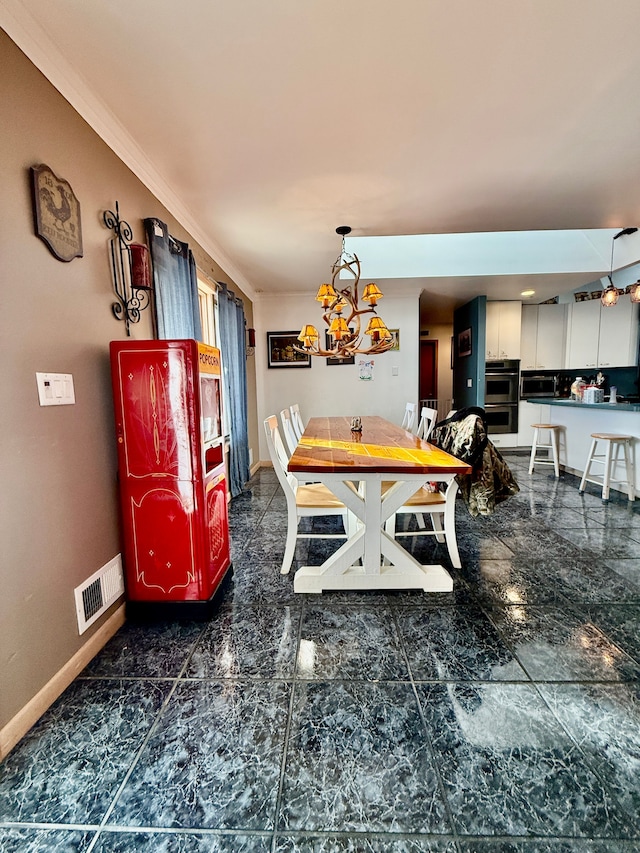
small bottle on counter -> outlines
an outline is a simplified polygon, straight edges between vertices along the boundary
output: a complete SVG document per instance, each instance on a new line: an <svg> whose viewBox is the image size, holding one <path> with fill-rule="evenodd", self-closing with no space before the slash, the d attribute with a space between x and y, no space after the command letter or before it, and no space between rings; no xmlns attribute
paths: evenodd
<svg viewBox="0 0 640 853"><path fill-rule="evenodd" d="M610 389L610 403L613 404L617 404L617 387L615 386L611 386Z"/></svg>
<svg viewBox="0 0 640 853"><path fill-rule="evenodd" d="M583 398L584 391L586 384L582 377L576 377L576 380L572 383L571 388L571 399L577 402L582 402Z"/></svg>

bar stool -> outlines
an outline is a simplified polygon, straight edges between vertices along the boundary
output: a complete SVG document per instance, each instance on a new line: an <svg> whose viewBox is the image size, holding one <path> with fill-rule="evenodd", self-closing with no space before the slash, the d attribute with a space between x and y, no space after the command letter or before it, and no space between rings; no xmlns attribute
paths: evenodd
<svg viewBox="0 0 640 853"><path fill-rule="evenodd" d="M529 468L529 474L533 473L535 464L542 465L554 465L555 477L559 479L559 431L563 429L562 425L555 424L535 423L531 425L534 430L531 454ZM542 448L551 450L552 458L550 459L548 455L543 457L537 457L537 451ZM549 431L549 443L542 443L540 440L540 432L544 430Z"/></svg>
<svg viewBox="0 0 640 853"><path fill-rule="evenodd" d="M602 501L609 500L610 483L626 484L629 500L634 502L635 494L635 476L631 444L633 436L604 433L591 433L592 443L587 460L586 467L579 486L579 493L583 493L586 482L602 485ZM590 470L593 463L604 464L604 476L593 475L589 477ZM614 478L616 467L624 460L626 472L626 479L618 479ZM597 454L596 449L598 442L604 442L606 452ZM619 458L621 449L623 454L623 460Z"/></svg>

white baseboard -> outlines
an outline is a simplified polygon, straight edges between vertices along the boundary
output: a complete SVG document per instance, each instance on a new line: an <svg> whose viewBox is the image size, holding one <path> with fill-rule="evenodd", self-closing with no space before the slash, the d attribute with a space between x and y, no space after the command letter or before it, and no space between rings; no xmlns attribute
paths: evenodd
<svg viewBox="0 0 640 853"><path fill-rule="evenodd" d="M4 759L13 748L104 646L125 622L125 605L123 602L77 652L49 681L0 731L0 762Z"/></svg>

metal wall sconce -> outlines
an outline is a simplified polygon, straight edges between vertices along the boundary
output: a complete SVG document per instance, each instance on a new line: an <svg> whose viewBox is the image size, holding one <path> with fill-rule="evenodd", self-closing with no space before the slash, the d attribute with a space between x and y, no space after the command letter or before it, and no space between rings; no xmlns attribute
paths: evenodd
<svg viewBox="0 0 640 853"><path fill-rule="evenodd" d="M255 352L255 329L251 328L247 328L246 331L247 335L246 356L247 357L253 356Z"/></svg>
<svg viewBox="0 0 640 853"><path fill-rule="evenodd" d="M141 313L150 304L152 287L149 252L146 245L131 242L134 235L129 224L120 218L118 201L116 201L115 212L105 211L103 218L106 226L114 231L115 236L110 240L110 251L114 291L119 301L112 303L112 311L116 319L125 321L127 337L130 335L130 324L139 322Z"/></svg>

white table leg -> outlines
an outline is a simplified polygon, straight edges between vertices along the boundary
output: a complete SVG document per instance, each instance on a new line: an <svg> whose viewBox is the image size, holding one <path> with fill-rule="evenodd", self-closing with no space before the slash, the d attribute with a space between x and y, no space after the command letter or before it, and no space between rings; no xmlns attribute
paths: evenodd
<svg viewBox="0 0 640 853"><path fill-rule="evenodd" d="M424 483L424 477L409 477L396 481L382 499L382 479L381 475L361 475L364 495L357 494L350 482L342 480L336 475L322 477L318 475L319 479L335 494L364 525L326 561L320 566L304 566L297 571L294 580L294 592L320 593L324 590L353 589L422 589L426 591L451 591L454 583L447 571L440 565L423 566L395 540L383 530L385 522ZM440 475L433 480L448 481L454 475ZM383 556L387 558L391 565L382 565ZM363 565L353 565L360 557Z"/></svg>

